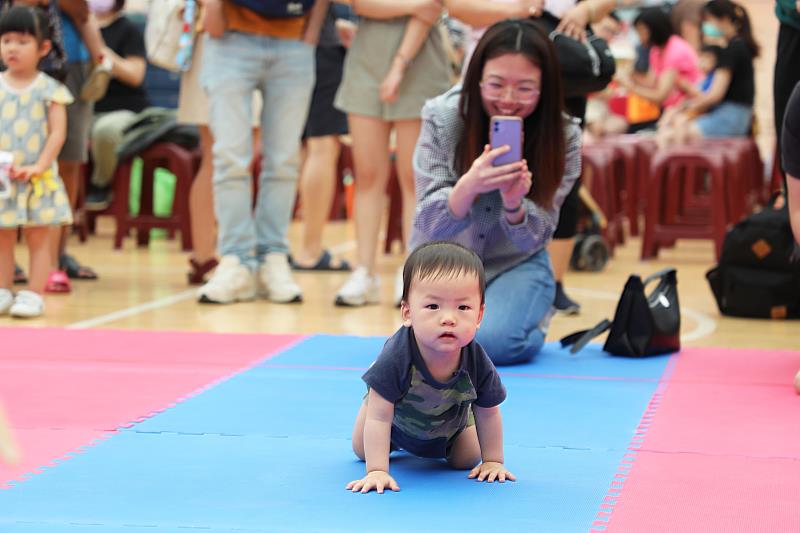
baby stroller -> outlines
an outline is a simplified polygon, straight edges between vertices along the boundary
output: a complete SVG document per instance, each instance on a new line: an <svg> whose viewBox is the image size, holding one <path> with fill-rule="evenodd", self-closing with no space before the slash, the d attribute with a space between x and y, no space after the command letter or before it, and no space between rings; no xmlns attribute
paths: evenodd
<svg viewBox="0 0 800 533"><path fill-rule="evenodd" d="M578 271L588 271L597 272L602 270L608 261L610 253L608 245L604 239L601 232L606 227L607 221L602 211L594 200L586 187L582 184L578 192L580 200L578 225L575 243L572 253L570 263L571 268Z"/></svg>

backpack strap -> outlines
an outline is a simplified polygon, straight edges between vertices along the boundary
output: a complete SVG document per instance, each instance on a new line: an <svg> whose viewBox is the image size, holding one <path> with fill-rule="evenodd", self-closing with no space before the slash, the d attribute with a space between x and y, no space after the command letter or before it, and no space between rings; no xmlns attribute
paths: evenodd
<svg viewBox="0 0 800 533"><path fill-rule="evenodd" d="M560 340L562 348L565 348L571 345L572 347L569 353L574 354L580 350L593 339L611 328L612 322L607 319L604 319L591 329L579 331L566 336Z"/></svg>

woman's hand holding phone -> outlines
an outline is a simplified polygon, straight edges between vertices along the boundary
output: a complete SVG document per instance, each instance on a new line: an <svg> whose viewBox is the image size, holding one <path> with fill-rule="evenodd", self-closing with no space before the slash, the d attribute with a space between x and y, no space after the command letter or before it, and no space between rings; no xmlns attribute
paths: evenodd
<svg viewBox="0 0 800 533"><path fill-rule="evenodd" d="M525 161L519 161L499 166L493 166L494 159L509 151L510 147L506 145L492 149L489 145L485 145L483 153L474 161L470 169L458 182L468 187L468 191L474 196L495 190L502 190L511 186L513 182L518 180L527 169Z"/></svg>
<svg viewBox="0 0 800 533"><path fill-rule="evenodd" d="M515 211L519 209L524 199L530 190L532 185L532 174L527 166L527 162L523 160L524 169L520 173L518 179L512 181L507 186L500 189L503 206L509 212Z"/></svg>

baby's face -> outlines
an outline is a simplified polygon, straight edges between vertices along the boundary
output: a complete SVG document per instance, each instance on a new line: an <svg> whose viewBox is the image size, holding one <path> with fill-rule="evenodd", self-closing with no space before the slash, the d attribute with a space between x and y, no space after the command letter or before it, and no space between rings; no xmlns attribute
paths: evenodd
<svg viewBox="0 0 800 533"><path fill-rule="evenodd" d="M473 340L483 315L483 308L478 277L472 273L462 275L422 279L414 278L409 289L408 300L402 303L401 309L404 325L413 327L418 344L424 357L456 357L460 352L461 348Z"/></svg>
<svg viewBox="0 0 800 533"><path fill-rule="evenodd" d="M715 68L716 64L716 58L714 54L710 52L702 52L698 57L698 66L701 71L705 73L709 73Z"/></svg>

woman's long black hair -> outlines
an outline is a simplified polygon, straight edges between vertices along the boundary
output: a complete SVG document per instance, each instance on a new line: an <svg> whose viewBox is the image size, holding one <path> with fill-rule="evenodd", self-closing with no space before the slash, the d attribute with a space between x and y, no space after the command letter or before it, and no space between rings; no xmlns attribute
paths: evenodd
<svg viewBox="0 0 800 533"><path fill-rule="evenodd" d="M710 0L703 8L703 12L711 15L716 18L726 18L730 20L736 28L738 36L743 40L754 58L759 56L760 48L753 35L749 16L745 8L739 4L730 0Z"/></svg>
<svg viewBox="0 0 800 533"><path fill-rule="evenodd" d="M459 109L465 125L455 153L455 165L460 174L466 173L489 141L489 117L483 107L480 88L484 66L488 60L508 54L522 54L533 64L541 69L541 91L536 109L524 121L524 138L523 157L527 160L535 181L527 197L542 207L549 208L564 174L566 143L565 137L564 98L560 69L554 47L544 30L529 20L514 19L500 22L488 28L477 45L465 73Z"/></svg>

